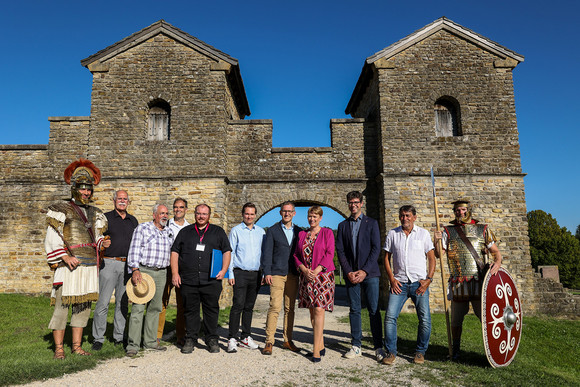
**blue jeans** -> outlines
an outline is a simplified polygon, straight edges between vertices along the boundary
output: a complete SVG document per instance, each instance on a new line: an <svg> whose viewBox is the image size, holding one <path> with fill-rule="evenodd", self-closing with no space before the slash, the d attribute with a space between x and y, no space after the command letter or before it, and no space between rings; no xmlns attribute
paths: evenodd
<svg viewBox="0 0 580 387"><path fill-rule="evenodd" d="M419 281L411 283L401 283L402 292L400 294L390 293L384 325L385 325L385 346L388 352L394 355L397 355L397 319L407 299L410 297L415 306L419 322L417 337L417 342L416 351L424 355L427 349L429 343L431 328L431 320L429 304L429 287L422 296L415 293L420 286Z"/></svg>
<svg viewBox="0 0 580 387"><path fill-rule="evenodd" d="M374 347L376 349L382 347L382 331L380 310L378 305L379 297L379 276L372 278L366 278L361 284L352 284L346 278L346 288L350 310L349 317L351 329L352 340L351 342L353 346L361 347L362 336L361 315L361 287L363 288L366 298L367 307L369 315Z"/></svg>

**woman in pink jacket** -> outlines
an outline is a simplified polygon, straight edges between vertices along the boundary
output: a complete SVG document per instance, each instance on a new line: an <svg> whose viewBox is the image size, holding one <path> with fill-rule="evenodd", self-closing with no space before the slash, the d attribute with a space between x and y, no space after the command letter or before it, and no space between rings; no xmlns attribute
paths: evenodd
<svg viewBox="0 0 580 387"><path fill-rule="evenodd" d="M314 336L312 362L319 362L325 354L324 340L323 336L325 311L333 311L335 287L334 274L335 267L333 261L335 244L334 235L331 229L319 227L323 212L319 206L313 206L308 211L308 221L311 228L300 232L294 256L300 274L299 297L299 308L309 308Z"/></svg>

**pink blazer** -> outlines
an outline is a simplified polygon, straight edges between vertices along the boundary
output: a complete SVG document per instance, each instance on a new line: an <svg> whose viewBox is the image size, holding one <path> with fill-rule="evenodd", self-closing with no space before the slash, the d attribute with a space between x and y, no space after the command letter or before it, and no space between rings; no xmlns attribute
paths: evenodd
<svg viewBox="0 0 580 387"><path fill-rule="evenodd" d="M312 269L313 271L319 264L325 267L327 271L335 271L335 266L333 260L334 259L335 243L334 235L332 230L326 227L322 227L314 244L314 249L312 259ZM303 247L309 231L300 231L294 254L295 263L297 268L302 264L305 264L303 253Z"/></svg>

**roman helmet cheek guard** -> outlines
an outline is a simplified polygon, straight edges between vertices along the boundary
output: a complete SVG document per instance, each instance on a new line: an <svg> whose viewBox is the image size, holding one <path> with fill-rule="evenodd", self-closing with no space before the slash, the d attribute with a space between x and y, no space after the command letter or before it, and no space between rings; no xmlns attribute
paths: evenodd
<svg viewBox="0 0 580 387"><path fill-rule="evenodd" d="M472 219L472 206L471 206L469 201L465 200L459 200L452 203L454 212L456 208L461 207L466 207L467 211L464 217L460 218L456 218L456 222L460 223L469 224L471 223Z"/></svg>

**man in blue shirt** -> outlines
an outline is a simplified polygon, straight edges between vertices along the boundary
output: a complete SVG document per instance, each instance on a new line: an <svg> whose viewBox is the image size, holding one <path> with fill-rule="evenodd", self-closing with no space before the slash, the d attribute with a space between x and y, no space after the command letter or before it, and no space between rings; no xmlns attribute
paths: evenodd
<svg viewBox="0 0 580 387"><path fill-rule="evenodd" d="M242 329L239 343L241 347L258 350L258 346L253 340L250 334L253 309L261 282L260 264L262 243L266 232L254 223L256 216L256 206L252 203L245 203L242 209L243 222L231 229L229 240L232 250L229 268L229 284L233 286L233 303L229 318L229 330L228 353L236 352L238 344L238 332L240 324L240 317L242 317Z"/></svg>
<svg viewBox="0 0 580 387"><path fill-rule="evenodd" d="M375 353L377 361L381 361L385 355L382 346L382 328L379 304L379 283L380 271L378 261L380 250L380 235L377 221L362 214L363 196L358 190L347 193L347 200L351 216L339 224L336 242L336 252L345 275L347 295L350 308L349 317L351 327L352 347L343 357L350 359L361 355L362 330L361 323L361 288L366 296L366 302L369 315Z"/></svg>

